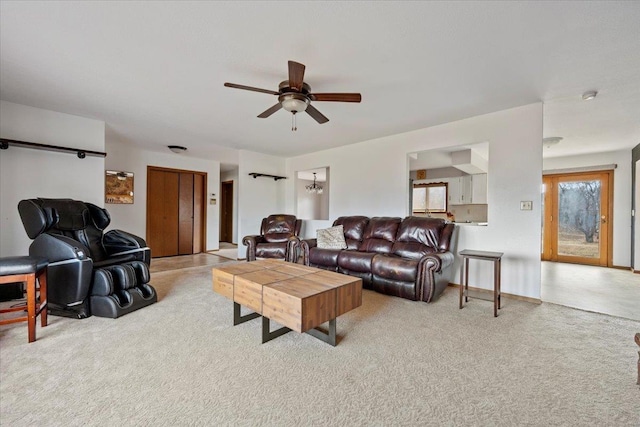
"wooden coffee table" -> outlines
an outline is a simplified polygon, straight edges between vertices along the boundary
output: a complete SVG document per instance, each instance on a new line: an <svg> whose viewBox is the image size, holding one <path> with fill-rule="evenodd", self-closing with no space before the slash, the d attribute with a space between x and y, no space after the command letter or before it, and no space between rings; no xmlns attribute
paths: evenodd
<svg viewBox="0 0 640 427"><path fill-rule="evenodd" d="M336 345L336 317L362 305L362 280L357 278L312 267L276 260L259 260L213 268L213 291L234 301L234 325L262 316L262 342L264 343L293 330L300 333L305 332L334 346ZM271 320L285 326L272 332L270 326ZM329 321L328 334L315 328ZM251 309L253 313L241 315L241 306Z"/></svg>

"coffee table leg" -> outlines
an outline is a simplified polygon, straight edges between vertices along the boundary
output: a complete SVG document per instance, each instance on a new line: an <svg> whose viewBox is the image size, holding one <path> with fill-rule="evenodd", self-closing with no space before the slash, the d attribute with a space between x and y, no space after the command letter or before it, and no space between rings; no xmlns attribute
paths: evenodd
<svg viewBox="0 0 640 427"><path fill-rule="evenodd" d="M245 315L241 315L241 305L235 302L234 303L234 326L238 325L261 316L259 313L255 313L255 312Z"/></svg>
<svg viewBox="0 0 640 427"><path fill-rule="evenodd" d="M263 316L262 319L262 342L263 344L278 337L287 333L291 331L291 329L287 327L282 327L276 330L272 331L270 329L270 319Z"/></svg>
<svg viewBox="0 0 640 427"><path fill-rule="evenodd" d="M329 330L327 334L322 331L317 329L311 329L305 332L316 338L333 346L336 346L336 320L335 318L329 321Z"/></svg>

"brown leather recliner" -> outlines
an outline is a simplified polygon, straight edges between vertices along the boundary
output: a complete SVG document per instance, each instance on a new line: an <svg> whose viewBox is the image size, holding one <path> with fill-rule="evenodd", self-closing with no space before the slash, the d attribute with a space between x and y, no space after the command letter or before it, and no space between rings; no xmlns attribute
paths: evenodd
<svg viewBox="0 0 640 427"><path fill-rule="evenodd" d="M284 259L285 261L296 262L298 257L299 237L302 221L297 219L295 215L276 214L263 219L262 221L259 235L252 235L243 237L243 244L248 247L246 255L247 261L253 261L257 258L267 258Z"/></svg>
<svg viewBox="0 0 640 427"><path fill-rule="evenodd" d="M304 264L362 278L364 287L383 293L409 299L430 302L441 294L448 284L453 272L455 236L456 225L441 219L420 217L378 217L370 218L359 216L337 218L333 225L343 225L347 249L318 249L316 239L309 239L301 242Z"/></svg>

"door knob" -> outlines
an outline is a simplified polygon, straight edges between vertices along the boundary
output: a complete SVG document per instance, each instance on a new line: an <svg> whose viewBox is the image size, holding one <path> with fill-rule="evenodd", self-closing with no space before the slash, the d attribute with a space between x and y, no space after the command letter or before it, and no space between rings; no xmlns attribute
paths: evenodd
<svg viewBox="0 0 640 427"><path fill-rule="evenodd" d="M602 215L601 218L601 220L603 224L606 223L606 216Z"/></svg>

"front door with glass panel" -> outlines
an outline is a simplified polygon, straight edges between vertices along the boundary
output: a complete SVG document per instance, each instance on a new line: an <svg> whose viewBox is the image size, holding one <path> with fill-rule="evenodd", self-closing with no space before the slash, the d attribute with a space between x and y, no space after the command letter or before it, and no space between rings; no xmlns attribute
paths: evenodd
<svg viewBox="0 0 640 427"><path fill-rule="evenodd" d="M606 266L610 264L611 229L612 183L612 171L554 175L547 175L543 177L542 259L544 260Z"/></svg>

